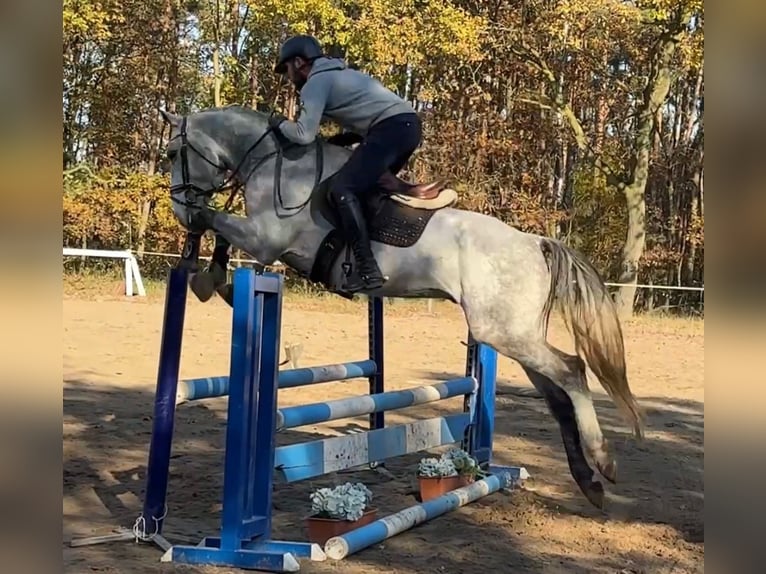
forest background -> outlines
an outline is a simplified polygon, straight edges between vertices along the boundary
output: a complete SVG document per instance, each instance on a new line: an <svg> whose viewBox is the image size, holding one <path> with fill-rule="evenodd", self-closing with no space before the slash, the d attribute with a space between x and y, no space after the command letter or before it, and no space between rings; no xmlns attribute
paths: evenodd
<svg viewBox="0 0 766 574"><path fill-rule="evenodd" d="M157 110L162 108L181 113L234 103L294 115L296 100L292 86L272 72L281 41L293 33L314 33L330 53L371 74L412 103L424 119L425 140L402 175L414 180L446 178L459 194L459 207L488 213L524 230L556 237L587 254L607 280L626 285L613 291L623 314L658 309L702 313L699 291L636 289L635 285L704 286L704 71L704 14L701 0L64 0L63 84L63 215L65 247L136 250L144 275L163 277L169 262L148 253L178 253L184 236L171 211L163 154L168 132ZM327 124L325 136L338 130ZM94 264L79 262L76 271Z"/></svg>

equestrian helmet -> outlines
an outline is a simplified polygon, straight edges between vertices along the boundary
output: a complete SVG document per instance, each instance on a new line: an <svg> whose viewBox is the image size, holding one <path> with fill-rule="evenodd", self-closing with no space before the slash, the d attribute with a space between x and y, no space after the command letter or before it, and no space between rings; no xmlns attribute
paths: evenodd
<svg viewBox="0 0 766 574"><path fill-rule="evenodd" d="M285 41L280 50L278 62L275 67L275 72L283 75L286 71L286 62L296 57L301 57L307 61L311 61L323 55L322 49L317 39L309 35L296 35Z"/></svg>

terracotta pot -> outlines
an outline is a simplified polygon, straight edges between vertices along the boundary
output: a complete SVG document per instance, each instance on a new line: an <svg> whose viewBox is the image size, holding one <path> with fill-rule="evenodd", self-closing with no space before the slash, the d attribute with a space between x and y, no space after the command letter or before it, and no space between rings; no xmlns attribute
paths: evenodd
<svg viewBox="0 0 766 574"><path fill-rule="evenodd" d="M326 518L311 516L305 519L305 523L308 530L308 536L310 541L323 546L329 538L343 534L370 523L376 519L377 512L377 508L370 508L357 521L350 521L342 519Z"/></svg>
<svg viewBox="0 0 766 574"><path fill-rule="evenodd" d="M418 477L420 489L420 493L421 503L440 496L446 493L461 487L466 486L474 481L473 477L469 475L457 475L459 476L441 477L426 477L420 476Z"/></svg>

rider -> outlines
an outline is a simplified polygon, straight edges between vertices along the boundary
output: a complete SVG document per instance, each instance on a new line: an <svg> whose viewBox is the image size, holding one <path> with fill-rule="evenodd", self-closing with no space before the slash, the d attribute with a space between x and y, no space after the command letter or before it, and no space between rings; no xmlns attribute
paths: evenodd
<svg viewBox="0 0 766 574"><path fill-rule="evenodd" d="M421 123L412 106L372 77L348 67L344 60L325 56L316 38L306 35L296 35L282 44L275 72L286 75L300 93L300 111L295 122L278 115L272 116L269 125L291 141L306 146L317 137L320 121L325 117L333 120L349 131L330 138L331 143L342 145L360 143L338 173L331 194L332 199L337 207L342 231L357 260L360 283L348 283L343 287L350 292L381 287L386 281L375 261L359 196L373 189L380 178L388 171L396 175L422 141Z"/></svg>

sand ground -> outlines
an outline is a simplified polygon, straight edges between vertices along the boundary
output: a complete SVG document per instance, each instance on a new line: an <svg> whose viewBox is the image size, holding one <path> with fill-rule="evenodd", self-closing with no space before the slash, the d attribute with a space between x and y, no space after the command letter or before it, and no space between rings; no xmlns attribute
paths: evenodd
<svg viewBox="0 0 766 574"><path fill-rule="evenodd" d="M591 381L600 420L620 464L619 483L606 485L610 496L605 513L594 509L583 499L570 477L557 426L515 362L500 358L494 458L500 463L524 465L533 477L521 490L491 496L339 562L303 563L301 571L309 574L424 573L475 574L488 572L543 573L580 572L659 573L704 571L703 480L704 322L679 319L637 318L624 325L631 387L649 416L646 442L638 445L596 381ZM128 300L118 295L119 286L106 295L85 291L67 294L64 300L63 552L67 572L234 573L226 568L199 568L159 563L160 551L153 546L126 542L70 549L69 538L106 533L116 526L132 526L142 501L163 308L161 295ZM217 534L227 399L220 398L178 407L165 533L172 542L195 543L203 536ZM465 325L457 307L438 303L430 314L422 303L388 306L386 313L386 372L388 389L402 388L462 375L465 359ZM365 358L367 350L365 306L333 299L313 300L290 295L284 305L283 343L302 345L299 367ZM348 480L361 480L370 487L383 514L415 503L417 455L388 461L389 476L365 470L277 487L274 497L276 538L305 539L303 520L310 507L308 495L314 488ZM192 377L228 374L231 310L217 298L203 305L189 297L181 377ZM282 391L281 405L309 403L364 392L366 382L358 380ZM305 427L280 435L280 442L305 440L317 434L335 435L366 424L361 417ZM459 399L388 413L388 425L459 409ZM564 330L555 325L551 338L567 350L571 348Z"/></svg>

